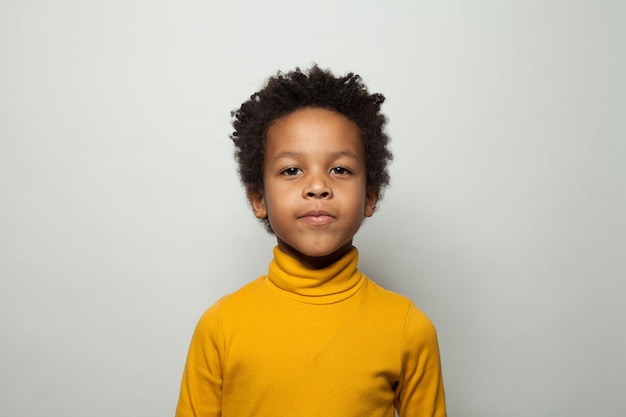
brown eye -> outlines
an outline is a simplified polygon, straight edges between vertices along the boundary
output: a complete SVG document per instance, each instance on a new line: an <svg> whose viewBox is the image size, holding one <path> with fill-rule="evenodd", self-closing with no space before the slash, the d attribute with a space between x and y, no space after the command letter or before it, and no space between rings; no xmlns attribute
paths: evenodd
<svg viewBox="0 0 626 417"><path fill-rule="evenodd" d="M298 168L292 167L290 167L282 171L281 172L282 175L291 176L301 173L301 170Z"/></svg>
<svg viewBox="0 0 626 417"><path fill-rule="evenodd" d="M331 173L341 175L345 175L351 173L351 171L346 168L342 167L335 167L331 169Z"/></svg>

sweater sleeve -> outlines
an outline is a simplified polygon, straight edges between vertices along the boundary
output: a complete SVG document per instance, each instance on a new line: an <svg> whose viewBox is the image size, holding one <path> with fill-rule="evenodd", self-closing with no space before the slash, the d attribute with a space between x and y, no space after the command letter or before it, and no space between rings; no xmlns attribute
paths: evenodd
<svg viewBox="0 0 626 417"><path fill-rule="evenodd" d="M411 304L408 310L402 352L402 372L396 392L396 408L400 417L446 417L446 412L444 390L436 330L430 320L424 314Z"/></svg>
<svg viewBox="0 0 626 417"><path fill-rule="evenodd" d="M176 411L176 417L221 417L222 377L222 368L224 349L224 341L221 323L220 306L219 302L206 311L200 319L193 335L188 354L181 385L180 395Z"/></svg>

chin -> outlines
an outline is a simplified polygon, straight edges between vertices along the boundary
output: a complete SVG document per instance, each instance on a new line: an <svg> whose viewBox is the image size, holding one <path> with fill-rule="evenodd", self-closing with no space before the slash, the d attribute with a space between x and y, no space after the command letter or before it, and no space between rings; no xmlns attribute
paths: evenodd
<svg viewBox="0 0 626 417"><path fill-rule="evenodd" d="M299 251L302 255L317 258L321 258L335 255L339 252L347 252L350 247L351 249L351 244L349 245L344 244L340 246L330 248L322 249L318 246L307 250Z"/></svg>

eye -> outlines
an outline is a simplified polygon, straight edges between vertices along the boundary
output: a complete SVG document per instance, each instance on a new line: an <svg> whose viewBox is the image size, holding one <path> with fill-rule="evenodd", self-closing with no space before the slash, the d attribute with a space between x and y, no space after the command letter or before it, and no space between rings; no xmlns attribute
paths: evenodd
<svg viewBox="0 0 626 417"><path fill-rule="evenodd" d="M281 171L281 175L290 176L298 175L299 174L303 172L298 168L294 167L290 167Z"/></svg>
<svg viewBox="0 0 626 417"><path fill-rule="evenodd" d="M339 166L337 167L333 167L330 172L333 174L344 175L350 174L351 172L350 170L344 167Z"/></svg>

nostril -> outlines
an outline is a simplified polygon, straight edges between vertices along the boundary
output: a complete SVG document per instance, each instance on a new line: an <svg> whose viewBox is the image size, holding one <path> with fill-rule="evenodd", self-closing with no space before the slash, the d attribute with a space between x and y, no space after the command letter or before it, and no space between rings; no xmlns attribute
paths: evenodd
<svg viewBox="0 0 626 417"><path fill-rule="evenodd" d="M307 192L306 195L307 197L312 198L325 198L329 196L330 194L330 193L326 191L324 192L319 193L313 192Z"/></svg>
<svg viewBox="0 0 626 417"><path fill-rule="evenodd" d="M303 190L303 195L307 198L329 198L333 195L332 194L331 190L327 187L309 187L309 189L305 190Z"/></svg>

